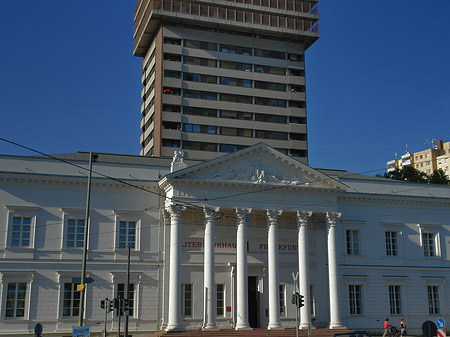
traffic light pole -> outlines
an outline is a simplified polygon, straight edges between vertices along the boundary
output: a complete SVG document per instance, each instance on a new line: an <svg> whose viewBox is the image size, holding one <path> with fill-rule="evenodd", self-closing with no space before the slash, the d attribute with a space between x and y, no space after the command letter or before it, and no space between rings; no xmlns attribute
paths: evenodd
<svg viewBox="0 0 450 337"><path fill-rule="evenodd" d="M120 327L121 323L122 309L122 299L120 296L118 299L118 314L119 312L118 317L118 337L120 337Z"/></svg>
<svg viewBox="0 0 450 337"><path fill-rule="evenodd" d="M126 300L125 322L124 331L124 337L128 337L128 324L129 320L130 292L130 256L131 248L129 244L128 247L128 253L127 272L127 278L126 295L127 293Z"/></svg>
<svg viewBox="0 0 450 337"><path fill-rule="evenodd" d="M106 337L107 331L107 314L110 306L109 301L109 300L110 299L106 298L104 304L105 302L105 310L104 327L104 331L103 336Z"/></svg>
<svg viewBox="0 0 450 337"><path fill-rule="evenodd" d="M91 188L92 170L93 154L94 153L90 152L89 163L89 173L87 189L87 194L85 216L84 233L83 254L82 269L81 278L81 282L80 282L83 287L81 291L80 298L79 319L78 323L81 328L83 325L83 321L85 302L85 297L86 291L85 287L87 254L88 238L89 215L90 201Z"/></svg>

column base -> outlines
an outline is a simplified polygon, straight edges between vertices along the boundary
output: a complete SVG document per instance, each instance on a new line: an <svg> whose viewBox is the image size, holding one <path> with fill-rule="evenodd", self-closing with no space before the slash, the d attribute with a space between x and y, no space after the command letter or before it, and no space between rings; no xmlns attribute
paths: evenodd
<svg viewBox="0 0 450 337"><path fill-rule="evenodd" d="M285 329L281 326L282 325L278 323L276 324L270 324L270 322L267 329L270 330L280 330Z"/></svg>
<svg viewBox="0 0 450 337"><path fill-rule="evenodd" d="M331 324L330 322L329 329L346 329L346 327L341 324L343 323L339 322L332 322Z"/></svg>
<svg viewBox="0 0 450 337"><path fill-rule="evenodd" d="M300 323L300 329L307 329L312 328L310 329L314 329L316 328L312 326L312 323Z"/></svg>
<svg viewBox="0 0 450 337"><path fill-rule="evenodd" d="M247 324L243 323L238 323L235 328L235 330L254 330L249 326L248 322Z"/></svg>
<svg viewBox="0 0 450 337"><path fill-rule="evenodd" d="M202 330L207 330L212 331L219 330L216 325L212 323L209 323L205 325L202 328Z"/></svg>
<svg viewBox="0 0 450 337"><path fill-rule="evenodd" d="M182 331L184 330L182 326L181 325L169 324L168 324L165 330L165 331L176 332Z"/></svg>

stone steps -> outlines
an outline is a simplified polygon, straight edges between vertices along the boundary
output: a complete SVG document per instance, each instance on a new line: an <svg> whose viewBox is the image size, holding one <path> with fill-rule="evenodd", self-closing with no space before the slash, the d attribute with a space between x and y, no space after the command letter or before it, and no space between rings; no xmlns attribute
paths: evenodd
<svg viewBox="0 0 450 337"><path fill-rule="evenodd" d="M264 329L240 330L225 329L221 330L211 331L194 330L190 330L179 332L173 332L159 331L147 337L296 337L296 333L295 329L270 330ZM352 332L352 330L340 329L311 329L311 337L333 337L333 335L339 333ZM308 330L299 330L299 337L308 337Z"/></svg>

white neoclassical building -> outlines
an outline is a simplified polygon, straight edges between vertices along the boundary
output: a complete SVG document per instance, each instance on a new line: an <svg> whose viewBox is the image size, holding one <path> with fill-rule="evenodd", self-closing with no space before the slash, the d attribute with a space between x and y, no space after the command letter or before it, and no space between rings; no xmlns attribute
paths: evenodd
<svg viewBox="0 0 450 337"><path fill-rule="evenodd" d="M132 336L162 329L172 331L188 329L281 329L295 326L296 308L291 302L292 293L297 289L305 298L300 317L301 328L339 328L380 330L386 316L396 325L404 317L410 332L419 331L423 322L447 314L450 305L448 283L450 267L450 194L448 186L416 184L353 174L343 171L313 169L263 144L256 145L209 161L184 161L180 152L173 159L101 154L94 164L89 231L87 272L94 282L87 284L85 322L94 331L102 331L105 312L100 307L101 299L117 297L125 293L127 246L132 246L130 289L132 299L129 323ZM72 278L80 275L83 238L79 236L85 225L83 217L86 194L88 153L55 156L62 161L51 158L0 156L0 297L0 334L24 336L32 332L36 323L42 323L46 335L67 336L76 323L80 299ZM108 314L107 331L117 331L118 317L115 311Z"/></svg>

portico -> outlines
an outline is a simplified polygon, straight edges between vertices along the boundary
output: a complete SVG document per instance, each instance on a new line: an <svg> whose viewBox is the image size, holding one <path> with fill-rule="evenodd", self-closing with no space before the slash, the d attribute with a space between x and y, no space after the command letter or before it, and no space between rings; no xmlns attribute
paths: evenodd
<svg viewBox="0 0 450 337"><path fill-rule="evenodd" d="M310 251L308 235L308 222L312 215L321 222L326 235L327 260L314 262L328 264L328 290L321 289L321 296L328 296L329 312L321 315L329 319L329 328L341 328L337 290L338 286L335 240L335 231L340 215L337 204L337 197L346 189L344 185L262 144L258 144L244 151L171 173L160 181L160 186L166 191L166 210L170 217L170 233L168 237L170 271L167 282L169 298L165 326L166 330L173 331L184 329L190 321L182 320L182 284L180 277L189 262L190 251L192 266L196 256L202 268L203 280L202 291L194 292L195 300L203 299L203 311L196 317L202 317L201 329L218 329L217 296L224 296L215 289L216 275L222 275L226 260L231 268L230 276L224 278L229 294L226 309L230 311L232 327L242 330L253 328L249 318L249 281L249 276L256 277L259 300L259 327L270 329L281 329L290 323L285 311L281 317L281 305L287 306L287 298L290 303L290 293L282 297L282 291L287 292L286 286L290 287L293 281L286 279L286 273L299 272L299 292L304 296L305 304L301 311L301 328L312 327L310 289ZM191 225L185 212L198 222L203 214L203 225L187 231L182 229ZM232 248L225 253L220 242L225 235ZM198 239L197 247L185 247L189 237ZM256 276L249 274L249 269L258 266L260 271ZM297 247L289 255L283 250L284 246ZM216 230L216 219L220 219L220 235ZM280 267L283 274L283 288L280 283ZM186 281L195 286L199 286L196 282ZM187 253L181 256L182 247ZM187 262L182 265L183 257Z"/></svg>

